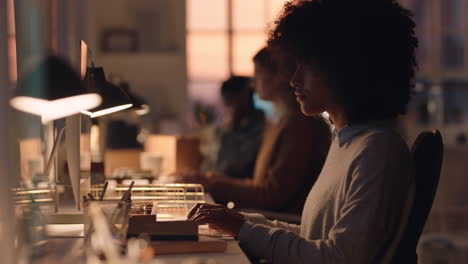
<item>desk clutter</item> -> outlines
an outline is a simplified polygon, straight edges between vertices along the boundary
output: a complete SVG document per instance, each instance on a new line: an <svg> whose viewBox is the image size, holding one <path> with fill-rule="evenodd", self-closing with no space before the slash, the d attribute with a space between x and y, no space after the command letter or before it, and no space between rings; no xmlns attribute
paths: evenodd
<svg viewBox="0 0 468 264"><path fill-rule="evenodd" d="M157 214L158 221L169 220L185 220L191 208L198 203L205 203L205 194L203 186L199 184L166 183L168 184L153 184L143 185L135 184L131 189L129 194L131 198L133 210L143 211L139 214L147 213L148 210L154 211L153 214ZM123 184L118 184L111 182L108 186L103 200L119 200L128 190L130 186ZM90 192L94 197L100 197L104 185L93 185Z"/></svg>
<svg viewBox="0 0 468 264"><path fill-rule="evenodd" d="M227 242L221 239L200 234L198 224L191 221L164 221L158 222L155 215L131 215L129 221L129 225L127 234L127 238L138 237L144 236L151 241L150 245L153 250L155 255L181 254L196 253L205 253L224 252L227 247Z"/></svg>
<svg viewBox="0 0 468 264"><path fill-rule="evenodd" d="M89 254L106 251L114 255L108 246L120 248L120 251L130 251L129 242L139 240L146 248L150 248L153 255L181 254L186 253L199 253L224 252L227 247L227 241L220 235L207 235L206 227L201 228L194 221L187 221L187 216L191 208L196 204L204 201L204 191L202 186L198 184L169 184L147 185L136 185L132 182L129 186L109 184L93 186L88 196L93 198L86 199L83 205L85 213L85 244Z"/></svg>

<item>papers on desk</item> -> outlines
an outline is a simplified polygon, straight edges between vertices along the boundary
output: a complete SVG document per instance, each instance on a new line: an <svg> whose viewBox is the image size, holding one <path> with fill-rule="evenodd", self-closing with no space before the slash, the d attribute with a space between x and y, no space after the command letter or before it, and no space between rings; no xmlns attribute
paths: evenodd
<svg viewBox="0 0 468 264"><path fill-rule="evenodd" d="M75 238L84 237L84 225L82 224L47 224L46 227L48 237L62 237Z"/></svg>

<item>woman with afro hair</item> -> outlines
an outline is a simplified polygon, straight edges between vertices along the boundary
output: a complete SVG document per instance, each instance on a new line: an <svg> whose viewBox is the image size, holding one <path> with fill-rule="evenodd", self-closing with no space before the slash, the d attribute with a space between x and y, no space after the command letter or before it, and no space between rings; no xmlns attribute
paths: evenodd
<svg viewBox="0 0 468 264"><path fill-rule="evenodd" d="M243 249L251 256L274 263L318 263L323 264L340 263L406 263L415 260L414 256L405 256L403 262L398 247L407 223L410 210L414 197L414 183L411 156L406 144L392 126L396 117L406 112L411 93L416 66L415 51L417 44L411 14L394 0L312 0L287 3L270 34L267 46L282 57L284 73L289 75L291 84L303 114L311 116L327 111L335 127L332 144L323 168L304 205L301 224L293 225L278 221L270 221L260 215L239 213L219 205L199 204L189 213L189 218L200 223L207 223L213 228L232 235L238 239Z"/></svg>

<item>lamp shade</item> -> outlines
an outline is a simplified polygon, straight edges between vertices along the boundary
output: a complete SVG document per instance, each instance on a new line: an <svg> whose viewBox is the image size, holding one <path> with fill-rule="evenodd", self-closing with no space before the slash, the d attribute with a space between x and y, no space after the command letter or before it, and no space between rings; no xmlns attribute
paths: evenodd
<svg viewBox="0 0 468 264"><path fill-rule="evenodd" d="M75 114L79 113L84 110L95 108L101 103L101 95L91 92L86 92L82 89L80 77L66 62L59 58L54 56L48 56L31 71L23 75L19 76L15 95L10 101L10 105L16 109L25 112L41 116L43 123Z"/></svg>
<svg viewBox="0 0 468 264"><path fill-rule="evenodd" d="M102 67L88 67L84 80L86 92L96 93L100 94L103 100L101 105L93 109L84 111L82 112L93 118L109 114L130 108L133 105L128 95L119 87L111 83L106 80L104 71Z"/></svg>
<svg viewBox="0 0 468 264"><path fill-rule="evenodd" d="M129 84L126 82L120 82L119 85L128 95L133 105L130 109L134 110L137 115L145 115L149 113L150 111L150 106L146 104L145 100L141 97L131 92Z"/></svg>

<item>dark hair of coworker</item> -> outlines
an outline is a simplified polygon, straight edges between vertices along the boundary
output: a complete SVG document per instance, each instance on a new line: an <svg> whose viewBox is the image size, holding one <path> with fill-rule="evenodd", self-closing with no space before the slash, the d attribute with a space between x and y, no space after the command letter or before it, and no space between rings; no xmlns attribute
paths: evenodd
<svg viewBox="0 0 468 264"><path fill-rule="evenodd" d="M297 102L293 90L289 84L289 76L290 70L284 71L285 68L291 68L282 62L284 62L283 56L274 50L267 47L260 49L253 58L254 63L260 66L271 74L280 76L280 82L284 83L284 89L283 93L284 97L283 100L287 103L286 106L299 110L300 106Z"/></svg>
<svg viewBox="0 0 468 264"><path fill-rule="evenodd" d="M321 76L330 88L337 102L344 106L351 123L356 123L393 118L406 112L412 90L416 65L415 50L418 44L414 29L415 25L409 11L393 0L314 0L312 1L290 2L285 4L284 8L269 36L268 47L285 55L290 61L308 66Z"/></svg>
<svg viewBox="0 0 468 264"><path fill-rule="evenodd" d="M253 62L258 65L259 65L269 72L273 74L278 74L285 83L289 83L289 81L291 74L295 67L295 65L290 63L286 60L284 55L281 51L273 49L269 47L265 47L258 51L257 53L253 58Z"/></svg>
<svg viewBox="0 0 468 264"><path fill-rule="evenodd" d="M228 104L233 103L233 100L236 100L236 97L242 93L245 92L249 94L250 101L249 103L253 108L253 100L252 98L253 92L250 86L251 86L251 79L247 77L241 76L233 76L228 79L222 83L221 90L221 95L223 99L224 102Z"/></svg>
<svg viewBox="0 0 468 264"><path fill-rule="evenodd" d="M271 51L270 51L265 47L258 51L257 53L253 58L253 62L261 66L266 69L270 72L272 73L276 73L277 71L277 63L271 55Z"/></svg>

